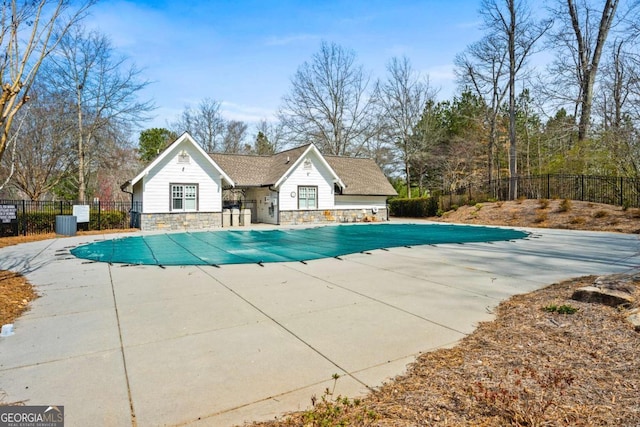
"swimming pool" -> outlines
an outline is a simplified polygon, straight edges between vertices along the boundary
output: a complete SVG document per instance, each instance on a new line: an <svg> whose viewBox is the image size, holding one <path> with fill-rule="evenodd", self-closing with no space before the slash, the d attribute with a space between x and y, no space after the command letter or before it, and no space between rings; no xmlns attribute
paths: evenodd
<svg viewBox="0 0 640 427"><path fill-rule="evenodd" d="M72 249L70 253L79 258L103 262L142 265L214 265L305 261L339 256L372 250L406 246L451 243L486 242L512 240L526 237L527 233L521 231L501 228L444 224L361 224L317 227L313 228L266 230L192 232L128 237L96 242Z"/></svg>

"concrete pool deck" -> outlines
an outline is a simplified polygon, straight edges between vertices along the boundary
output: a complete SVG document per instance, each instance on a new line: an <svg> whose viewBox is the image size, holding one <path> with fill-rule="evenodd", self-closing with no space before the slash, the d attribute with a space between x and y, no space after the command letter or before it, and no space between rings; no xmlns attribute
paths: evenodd
<svg viewBox="0 0 640 427"><path fill-rule="evenodd" d="M509 242L452 244L395 248L302 263L286 263L185 267L125 266L88 262L71 256L68 251L76 245L119 235L61 238L0 249L0 268L24 273L41 295L15 324L14 336L0 338L0 391L6 392L5 402L26 400L29 405L65 405L66 425L160 425L229 426L253 420L262 420L309 407L311 395L321 396L324 389L333 385L332 375L339 374L335 394L357 396L402 372L418 353L452 345L474 329L478 322L492 319L491 309L511 295L525 293L563 279L590 274L605 274L626 271L640 267L640 242L636 235L539 229L530 229L531 238Z"/></svg>

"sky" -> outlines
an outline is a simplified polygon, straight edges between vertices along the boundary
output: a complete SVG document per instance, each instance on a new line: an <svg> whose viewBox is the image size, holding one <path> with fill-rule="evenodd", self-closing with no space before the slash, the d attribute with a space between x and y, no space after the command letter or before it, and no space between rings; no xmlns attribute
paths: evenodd
<svg viewBox="0 0 640 427"><path fill-rule="evenodd" d="M386 66L392 57L407 56L415 70L428 77L432 86L439 89L439 99L450 99L455 91L454 56L482 37L478 12L480 0L317 0L313 1L267 0L146 0L140 1L104 0L93 7L84 24L87 29L96 29L110 37L115 52L126 56L142 71L141 77L151 82L140 95L141 100L152 100L158 108L152 113L155 117L141 128L166 127L188 106L195 108L206 98L221 101L223 117L230 120L239 120L254 124L264 119L272 121L284 95L290 91L292 77L301 65L319 51L322 42L336 43L355 52L357 61L371 76L372 80L386 78Z"/></svg>

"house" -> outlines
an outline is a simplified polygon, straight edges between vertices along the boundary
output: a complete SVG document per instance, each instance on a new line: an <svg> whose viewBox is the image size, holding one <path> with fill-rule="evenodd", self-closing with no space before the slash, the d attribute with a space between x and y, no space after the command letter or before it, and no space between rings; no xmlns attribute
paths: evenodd
<svg viewBox="0 0 640 427"><path fill-rule="evenodd" d="M323 156L314 144L309 144L268 156L229 154L208 154L185 132L130 182L135 209L141 230L173 229L200 229L222 226L223 208L231 203L252 209L252 222L283 224L376 221L387 220L386 198L397 194L373 159Z"/></svg>

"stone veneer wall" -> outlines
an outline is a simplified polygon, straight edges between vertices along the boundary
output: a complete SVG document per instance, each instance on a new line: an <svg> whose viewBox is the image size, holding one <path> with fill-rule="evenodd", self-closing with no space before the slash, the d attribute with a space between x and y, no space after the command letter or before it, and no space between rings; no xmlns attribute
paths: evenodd
<svg viewBox="0 0 640 427"><path fill-rule="evenodd" d="M222 226L222 212L189 212L187 213L144 213L140 214L140 228L144 231L171 230L190 230L216 228Z"/></svg>
<svg viewBox="0 0 640 427"><path fill-rule="evenodd" d="M366 209L364 214L362 209L354 209L314 210L292 211L279 211L281 225L311 224L334 223L371 222L375 222L386 221L388 217L386 208L379 208L377 213L373 214L371 209Z"/></svg>

